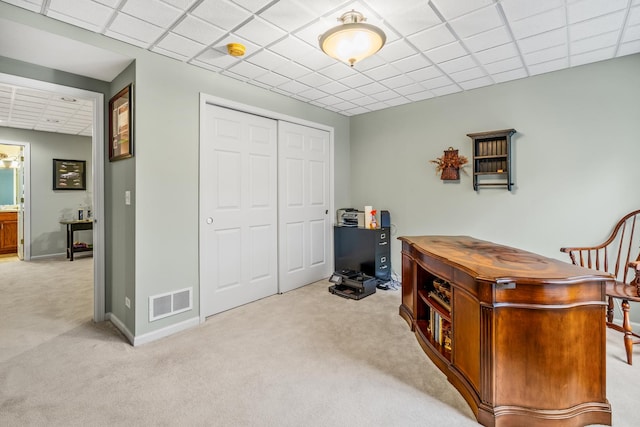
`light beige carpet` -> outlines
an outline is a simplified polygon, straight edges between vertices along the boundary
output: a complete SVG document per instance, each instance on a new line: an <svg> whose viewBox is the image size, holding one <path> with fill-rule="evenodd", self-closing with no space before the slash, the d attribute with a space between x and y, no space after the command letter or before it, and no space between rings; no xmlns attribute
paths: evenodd
<svg viewBox="0 0 640 427"><path fill-rule="evenodd" d="M478 426L466 403L425 355L398 313L399 291L381 291L358 302L329 294L326 282L319 282L282 295L276 295L212 317L196 328L135 348L129 345L110 323L92 324L91 258L69 262L63 259L32 262L0 263L0 425L15 426L32 425L63 426L110 425L305 426ZM637 366L630 367L620 359L625 355L619 334L608 335L608 396L614 410L614 426L635 426L635 409L639 388L633 381L639 377Z"/></svg>

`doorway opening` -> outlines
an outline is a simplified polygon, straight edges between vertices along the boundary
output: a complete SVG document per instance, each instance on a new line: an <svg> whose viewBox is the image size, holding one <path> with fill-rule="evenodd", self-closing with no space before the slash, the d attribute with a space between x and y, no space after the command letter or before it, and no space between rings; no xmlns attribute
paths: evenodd
<svg viewBox="0 0 640 427"><path fill-rule="evenodd" d="M93 170L91 183L87 183L87 187L91 186L93 195L93 280L94 286L93 320L98 323L105 319L105 255L104 247L105 243L104 218L104 95L100 93L12 75L0 73L0 83L26 88L58 93L62 96L75 97L92 101L92 160ZM24 227L24 261L31 261L31 214L30 210L31 196L26 190L27 186L25 185L25 206L23 221ZM25 169L25 184L29 181L29 172ZM29 147L28 141L21 141L16 143ZM29 163L25 155L25 163Z"/></svg>

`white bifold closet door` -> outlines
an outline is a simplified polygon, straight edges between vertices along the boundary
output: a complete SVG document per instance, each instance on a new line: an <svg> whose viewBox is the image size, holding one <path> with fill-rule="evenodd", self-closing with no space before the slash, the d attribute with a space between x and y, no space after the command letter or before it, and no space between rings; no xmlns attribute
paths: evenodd
<svg viewBox="0 0 640 427"><path fill-rule="evenodd" d="M285 292L328 277L332 269L332 262L329 258L330 252L332 227L329 213L330 205L330 141L329 132L292 123L279 121L278 156L279 238L279 292Z"/></svg>
<svg viewBox="0 0 640 427"><path fill-rule="evenodd" d="M276 293L278 289L277 258L278 243L277 220L277 121L212 105L206 104L203 118L200 148L200 263L201 309L203 318Z"/></svg>

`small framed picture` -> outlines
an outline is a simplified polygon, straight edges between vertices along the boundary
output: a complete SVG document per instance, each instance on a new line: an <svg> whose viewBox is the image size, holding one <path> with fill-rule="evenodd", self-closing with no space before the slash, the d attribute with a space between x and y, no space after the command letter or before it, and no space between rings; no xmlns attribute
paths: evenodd
<svg viewBox="0 0 640 427"><path fill-rule="evenodd" d="M128 85L109 100L109 160L114 161L129 158L133 156L133 115L132 92L132 85Z"/></svg>
<svg viewBox="0 0 640 427"><path fill-rule="evenodd" d="M86 161L80 160L75 160L53 159L53 190L86 190Z"/></svg>

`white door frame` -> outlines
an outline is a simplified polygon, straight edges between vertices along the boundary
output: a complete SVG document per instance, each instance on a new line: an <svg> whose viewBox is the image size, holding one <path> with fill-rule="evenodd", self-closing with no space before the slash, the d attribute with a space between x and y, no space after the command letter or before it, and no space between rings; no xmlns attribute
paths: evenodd
<svg viewBox="0 0 640 427"><path fill-rule="evenodd" d="M17 86L55 92L73 97L93 100L92 160L93 168L93 210L94 216L93 233L94 307L93 321L98 322L105 320L105 252L104 247L105 243L104 196L104 95L100 93L17 76L8 74L0 73L0 82ZM25 261L30 260L30 246L31 242L30 227L30 213L27 209L31 202L25 191ZM25 168L25 184L30 179Z"/></svg>
<svg viewBox="0 0 640 427"><path fill-rule="evenodd" d="M205 118L206 105L209 104L277 120L285 121L322 130L329 131L330 147L330 207L329 205L330 212L335 212L334 201L334 131L333 127L280 113L254 106L233 101L223 98L203 93L200 93L200 135L202 135L202 128ZM202 278L199 277L199 301L200 305L199 310L201 323L205 322L206 318L203 314L202 305ZM327 243L328 247L328 259L333 260L333 233L329 233L332 239ZM198 223L198 235L200 239L200 228L202 224ZM200 255L197 260L200 262ZM198 265L198 272L200 270Z"/></svg>
<svg viewBox="0 0 640 427"><path fill-rule="evenodd" d="M23 249L22 260L30 260L30 227L25 227L25 224L29 225L30 213L30 146L30 142L22 141L4 140L0 140L0 145L22 146L23 166L23 182L24 190L23 197L24 195L22 218L18 214L18 227L22 229L22 236L23 242L22 247ZM20 248L20 242L18 242L18 248Z"/></svg>

